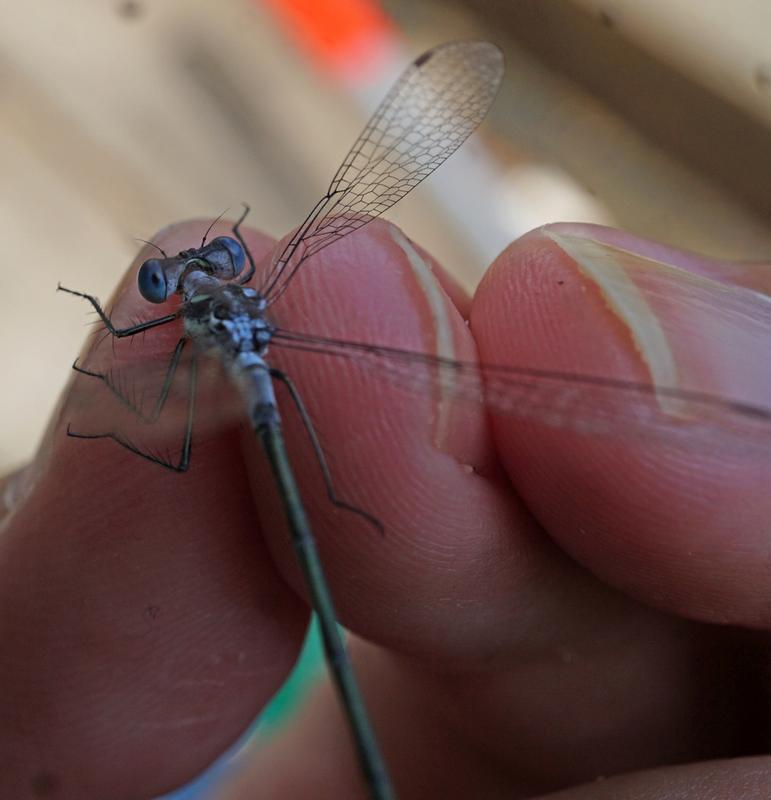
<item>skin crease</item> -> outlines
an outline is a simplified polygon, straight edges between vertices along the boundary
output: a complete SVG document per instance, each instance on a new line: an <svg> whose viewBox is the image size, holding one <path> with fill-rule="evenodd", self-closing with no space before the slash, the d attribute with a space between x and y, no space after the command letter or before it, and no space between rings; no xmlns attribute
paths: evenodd
<svg viewBox="0 0 771 800"><path fill-rule="evenodd" d="M387 532L380 538L354 515L331 509L302 430L280 392L288 444L343 623L355 633L352 653L400 798L535 797L558 791L560 800L769 797L771 759L750 756L769 752L768 620L761 599L769 596L769 537L768 463L744 471L688 454L692 462L641 457L645 442L610 443L485 415L470 406L441 408L429 393L408 394L345 361L282 353L275 347L270 362L292 374L315 420L340 495L379 517ZM304 593L270 477L250 434L233 421L195 441L192 466L185 476L168 473L105 441L83 442L64 437L71 393L54 416L36 463L16 486L17 504L0 529L0 742L0 797L147 798L190 779L240 734L293 666L307 617ZM470 304L438 268L457 358L554 366L554 359L611 353L641 371L622 328L599 303L586 332L576 327L554 277L575 280L575 265L537 230L503 251ZM316 256L275 309L278 323L294 329L433 352L436 348L433 311L386 223L377 222ZM221 798L365 797L331 687L322 682L291 727L257 751L218 793ZM145 307L133 284L142 253L115 297L115 319L151 318L169 310ZM200 240L205 223L187 223L164 230L154 241L171 253ZM719 489L718 502L734 514L696 515L691 498ZM576 334L556 341L534 335L549 314ZM250 231L249 244L258 259L271 248L268 238ZM157 330L158 352L169 352L179 333ZM625 248L647 247L626 235ZM697 550L697 568L683 553Z"/></svg>

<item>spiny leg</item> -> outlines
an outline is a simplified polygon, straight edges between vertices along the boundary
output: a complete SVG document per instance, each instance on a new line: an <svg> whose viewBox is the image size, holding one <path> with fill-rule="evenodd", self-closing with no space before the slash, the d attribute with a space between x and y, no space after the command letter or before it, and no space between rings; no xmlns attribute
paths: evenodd
<svg viewBox="0 0 771 800"><path fill-rule="evenodd" d="M85 434L72 431L68 424L67 435L73 438L86 439L100 439L107 438L112 440L127 450L151 462L176 472L186 472L189 466L191 449L196 386L197 386L197 358L194 353L191 359L189 384L188 389L187 420L180 459L176 464L153 454L142 450L126 439L113 432L98 434Z"/></svg>
<svg viewBox="0 0 771 800"><path fill-rule="evenodd" d="M313 448L321 471L329 500L336 507L356 514L364 519L375 528L380 534L384 536L384 526L377 518L366 511L339 498L335 491L327 461L311 419L297 388L288 376L278 369L271 368L270 373L273 378L282 382L287 388L300 416Z"/></svg>
<svg viewBox="0 0 771 800"><path fill-rule="evenodd" d="M254 259L249 248L240 231L240 227L250 211L250 207L244 203L243 205L244 209L242 214L232 228L232 232L243 248L249 263L249 269L246 274L239 279L238 283L241 285L248 283L254 275L256 270Z"/></svg>
<svg viewBox="0 0 771 800"><path fill-rule="evenodd" d="M92 295L67 288L59 284L56 291L62 291L87 300L96 312L111 335L118 338L130 337L142 332L168 323L178 319L179 315L178 312L123 328L116 328L111 321L102 308L97 298Z"/></svg>
<svg viewBox="0 0 771 800"><path fill-rule="evenodd" d="M152 412L148 415L144 414L139 406L118 389L107 374L91 371L79 366L76 359L71 368L83 375L101 380L118 400L133 412L143 423L152 424L157 420L168 398L168 395L188 337L182 337L177 343L168 366L161 390Z"/></svg>

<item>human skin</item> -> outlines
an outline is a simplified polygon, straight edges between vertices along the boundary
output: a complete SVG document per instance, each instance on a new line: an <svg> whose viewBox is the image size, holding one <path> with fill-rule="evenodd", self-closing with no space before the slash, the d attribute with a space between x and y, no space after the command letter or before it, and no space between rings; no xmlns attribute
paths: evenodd
<svg viewBox="0 0 771 800"><path fill-rule="evenodd" d="M331 509L302 429L282 399L286 437L343 624L354 632L352 654L400 798L534 797L557 791L560 798L764 798L769 796L769 630L771 626L771 467L767 451L720 459L709 449L680 452L638 437L616 440L551 429L442 400L429 392L407 395L374 374L329 358L282 356L277 346L270 355L295 378L318 428L340 496L378 516L386 531L381 538L353 514ZM85 442L64 435L74 407L72 388L57 409L34 465L4 484L9 502L0 532L0 797L147 798L168 791L192 778L239 736L285 678L299 651L308 615L305 593L269 472L250 432L234 422L195 441L191 469L183 476L162 470L105 440ZM324 251L302 269L277 312L288 328L436 353L438 324L447 328L457 358L546 366L590 360L597 372L620 363L630 380L647 378L626 329L577 273L574 261L541 229L514 243L498 258L471 303L434 264L444 294L440 316L392 228L378 221ZM220 790L221 798L365 797L333 691L323 682L287 730L258 750ZM687 269L735 277L735 270L604 229L554 225L553 230L605 239ZM115 320L158 317L169 309L146 306L133 285L144 251L130 270L113 304ZM167 228L153 240L169 253L195 244L206 225L187 223ZM272 249L270 238L250 230L247 241L258 260ZM172 347L179 333L167 326L154 332ZM757 342L758 371L769 350L769 340Z"/></svg>

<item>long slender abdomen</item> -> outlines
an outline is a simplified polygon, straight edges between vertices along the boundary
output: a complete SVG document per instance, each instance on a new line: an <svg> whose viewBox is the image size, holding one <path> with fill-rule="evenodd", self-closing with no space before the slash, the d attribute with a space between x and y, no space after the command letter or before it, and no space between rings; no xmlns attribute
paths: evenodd
<svg viewBox="0 0 771 800"><path fill-rule="evenodd" d="M274 388L269 367L263 358L252 351L241 352L231 363L230 372L244 398L253 427L258 432L268 427L278 426L280 422L280 417L276 401Z"/></svg>

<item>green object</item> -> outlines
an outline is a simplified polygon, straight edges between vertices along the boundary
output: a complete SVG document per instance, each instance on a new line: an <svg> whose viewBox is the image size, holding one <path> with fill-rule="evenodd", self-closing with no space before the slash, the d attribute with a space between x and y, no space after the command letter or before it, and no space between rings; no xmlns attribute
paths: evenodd
<svg viewBox="0 0 771 800"><path fill-rule="evenodd" d="M324 668L323 651L317 622L314 615L309 625L303 647L293 671L265 708L246 736L233 746L211 766L189 784L156 800L205 800L217 795L217 789L234 771L241 768L238 762L250 751L259 749L261 742L273 736L287 724L301 706L313 684L320 678Z"/></svg>
<svg viewBox="0 0 771 800"><path fill-rule="evenodd" d="M324 669L323 652L317 620L314 614L311 620L300 656L291 674L262 713L255 727L256 737L269 737L286 724L301 705L313 684L318 680Z"/></svg>

